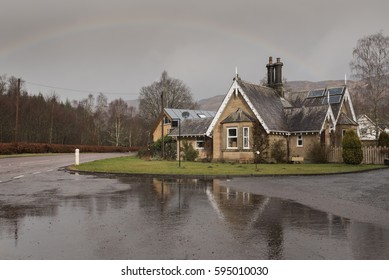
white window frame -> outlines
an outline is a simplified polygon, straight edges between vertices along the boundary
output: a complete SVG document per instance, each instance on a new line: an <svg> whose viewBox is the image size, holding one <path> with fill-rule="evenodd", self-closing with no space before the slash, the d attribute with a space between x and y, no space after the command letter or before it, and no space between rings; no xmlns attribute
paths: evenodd
<svg viewBox="0 0 389 280"><path fill-rule="evenodd" d="M296 138L297 140L296 144L297 142L297 147L302 147L304 146L304 142L303 135L297 135Z"/></svg>
<svg viewBox="0 0 389 280"><path fill-rule="evenodd" d="M195 146L197 150L203 150L204 149L205 141L203 140L196 140L196 142ZM198 143L203 143L203 146L201 147L198 146Z"/></svg>
<svg viewBox="0 0 389 280"><path fill-rule="evenodd" d="M250 128L248 127L243 127L242 140L243 145L243 149L250 149ZM245 131L247 131L247 135L245 135ZM245 144L245 140L247 140L247 141ZM246 144L248 145L245 145Z"/></svg>
<svg viewBox="0 0 389 280"><path fill-rule="evenodd" d="M238 139L239 135L238 131L238 127L230 127L228 128L227 129L227 138L226 136L227 142L227 149L238 149ZM236 139L236 145L237 143L236 147L232 147L229 145L230 139ZM236 136L230 136L230 135L229 131L231 130L235 130L236 132Z"/></svg>

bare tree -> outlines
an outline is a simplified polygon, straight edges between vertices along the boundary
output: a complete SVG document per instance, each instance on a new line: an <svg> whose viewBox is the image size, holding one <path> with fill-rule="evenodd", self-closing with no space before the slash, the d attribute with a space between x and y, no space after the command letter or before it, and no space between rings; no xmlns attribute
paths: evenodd
<svg viewBox="0 0 389 280"><path fill-rule="evenodd" d="M350 67L353 73L354 77L361 79L363 81L362 85L359 89L364 97L363 99L366 105L370 110L369 114L377 125L387 117L381 113L388 114L381 108L385 102L385 98L388 93L389 77L389 37L383 35L382 31L365 37L358 40L356 46L353 51L353 58L350 63ZM377 133L376 138L378 138L378 127L376 129Z"/></svg>
<svg viewBox="0 0 389 280"><path fill-rule="evenodd" d="M153 124L160 115L161 111L161 96L163 92L163 103L165 108L177 108L194 109L197 105L194 101L190 90L181 80L170 77L165 70L161 75L160 80L155 82L148 86L142 87L140 91L139 104L139 113L149 124Z"/></svg>
<svg viewBox="0 0 389 280"><path fill-rule="evenodd" d="M95 127L97 138L97 145L102 145L104 142L104 135L108 127L108 121L107 123L108 115L108 100L106 96L102 93L99 93L99 94L96 99L96 103L94 115L94 119Z"/></svg>
<svg viewBox="0 0 389 280"><path fill-rule="evenodd" d="M0 95L2 95L6 93L7 89L7 77L4 73L4 75L1 75L0 78Z"/></svg>
<svg viewBox="0 0 389 280"><path fill-rule="evenodd" d="M111 136L111 140L115 146L117 146L122 145L123 141L124 133L125 120L127 116L128 110L128 106L126 102L120 98L120 99L112 101L109 105L110 122Z"/></svg>

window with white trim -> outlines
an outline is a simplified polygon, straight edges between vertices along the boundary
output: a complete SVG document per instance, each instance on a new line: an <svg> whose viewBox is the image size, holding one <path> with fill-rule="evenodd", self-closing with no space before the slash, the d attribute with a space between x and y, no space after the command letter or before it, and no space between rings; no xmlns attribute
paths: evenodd
<svg viewBox="0 0 389 280"><path fill-rule="evenodd" d="M235 126L234 128L227 128L227 148L230 149L237 149L238 147L238 130Z"/></svg>
<svg viewBox="0 0 389 280"><path fill-rule="evenodd" d="M303 147L303 135L297 135L297 147Z"/></svg>
<svg viewBox="0 0 389 280"><path fill-rule="evenodd" d="M243 149L248 149L250 148L249 143L249 127L243 127Z"/></svg>

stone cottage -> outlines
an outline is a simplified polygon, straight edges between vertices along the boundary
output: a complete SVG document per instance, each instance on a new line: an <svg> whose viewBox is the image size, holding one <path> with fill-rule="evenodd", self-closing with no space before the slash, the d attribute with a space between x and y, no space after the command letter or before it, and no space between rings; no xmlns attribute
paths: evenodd
<svg viewBox="0 0 389 280"><path fill-rule="evenodd" d="M310 160L310 151L315 143L326 147L335 146L341 146L342 139L346 130L350 129L357 130L358 125L348 88L344 85L338 87L317 89L309 91L297 92L285 92L282 81L282 70L283 64L278 57L275 64L270 56L267 66L267 84L262 86L242 80L237 73L228 91L218 110L212 118L206 121L200 121L196 123L191 121L181 123L181 128L186 134L179 137L188 137L191 131L196 132L191 135L193 143L201 139L211 139L212 147L212 155L207 157L215 161L227 161L252 162L259 153L261 158L269 162L275 162L274 152L275 148L283 150L285 155L284 160L290 160L293 156L306 160ZM178 133L174 130L173 136L178 138ZM203 153L200 157L206 157Z"/></svg>

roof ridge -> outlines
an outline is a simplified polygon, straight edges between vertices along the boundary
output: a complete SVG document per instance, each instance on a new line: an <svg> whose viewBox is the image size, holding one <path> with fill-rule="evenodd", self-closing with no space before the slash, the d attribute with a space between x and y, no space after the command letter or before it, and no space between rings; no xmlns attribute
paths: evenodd
<svg viewBox="0 0 389 280"><path fill-rule="evenodd" d="M274 90L273 88L260 84L255 84L255 83L240 79L239 78L238 82L241 82L251 85L263 88Z"/></svg>

